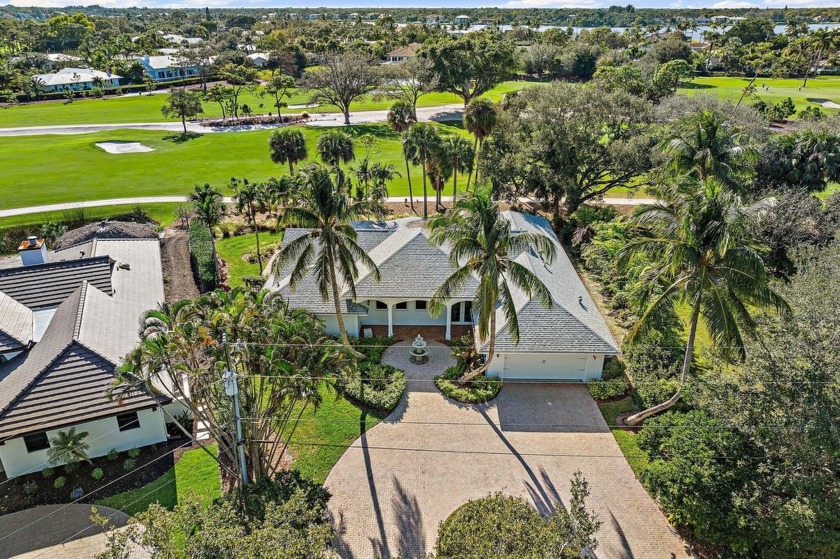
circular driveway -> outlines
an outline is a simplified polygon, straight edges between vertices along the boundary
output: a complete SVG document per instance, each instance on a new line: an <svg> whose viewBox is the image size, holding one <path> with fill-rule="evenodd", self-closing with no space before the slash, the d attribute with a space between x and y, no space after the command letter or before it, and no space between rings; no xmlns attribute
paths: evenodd
<svg viewBox="0 0 840 559"><path fill-rule="evenodd" d="M570 499L570 478L580 469L592 491L586 506L596 511L602 523L596 555L600 558L655 558L690 557L683 542L668 525L661 511L635 478L584 384L506 384L498 398L487 405L462 405L443 397L430 380L452 363L448 347L430 341L431 362L424 366L411 365L407 358L409 341L388 348L382 361L407 371L408 393L391 415L352 444L331 471L324 485L332 493L329 509L339 536L336 547L342 557L387 557L420 558L433 550L439 524L461 504L499 491L525 498L544 514Z"/></svg>

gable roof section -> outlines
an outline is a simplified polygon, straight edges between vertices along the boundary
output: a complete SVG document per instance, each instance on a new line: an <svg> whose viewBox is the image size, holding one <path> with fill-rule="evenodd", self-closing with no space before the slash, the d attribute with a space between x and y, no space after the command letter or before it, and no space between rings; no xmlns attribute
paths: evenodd
<svg viewBox="0 0 840 559"><path fill-rule="evenodd" d="M0 353L8 352L26 348L32 340L33 330L33 315L32 311L4 293L0 292Z"/></svg>
<svg viewBox="0 0 840 559"><path fill-rule="evenodd" d="M0 292L4 293L30 309L35 309L59 306L84 280L108 294L112 294L111 276L112 266L108 255L75 260L54 262L28 266L22 266L0 270Z"/></svg>
<svg viewBox="0 0 840 559"><path fill-rule="evenodd" d="M88 282L83 282L58 308L41 341L25 355L0 367L0 438L4 439L42 430L51 429L152 406L157 402L140 392L126 393L121 404L107 399L106 390L112 383L117 363L89 347L94 339L85 333L90 330L90 323L98 323L97 308L102 298L111 299ZM99 336L109 336L111 332L103 331Z"/></svg>

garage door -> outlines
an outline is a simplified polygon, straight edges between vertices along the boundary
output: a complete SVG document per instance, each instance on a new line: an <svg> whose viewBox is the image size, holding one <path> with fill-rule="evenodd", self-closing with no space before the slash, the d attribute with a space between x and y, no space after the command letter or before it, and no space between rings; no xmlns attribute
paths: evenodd
<svg viewBox="0 0 840 559"><path fill-rule="evenodd" d="M586 377L586 358L582 357L556 354L509 354L505 356L503 372L503 379L508 380L555 381L583 381Z"/></svg>

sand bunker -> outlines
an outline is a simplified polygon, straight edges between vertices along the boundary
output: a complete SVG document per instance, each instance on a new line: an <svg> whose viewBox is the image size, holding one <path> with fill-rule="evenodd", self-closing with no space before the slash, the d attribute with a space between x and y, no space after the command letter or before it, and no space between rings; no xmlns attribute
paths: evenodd
<svg viewBox="0 0 840 559"><path fill-rule="evenodd" d="M94 144L108 153L116 154L135 153L149 152L156 151L152 148L139 142L108 141Z"/></svg>
<svg viewBox="0 0 840 559"><path fill-rule="evenodd" d="M840 104L837 103L830 100L824 99L807 99L810 101L817 103L825 108L840 109Z"/></svg>

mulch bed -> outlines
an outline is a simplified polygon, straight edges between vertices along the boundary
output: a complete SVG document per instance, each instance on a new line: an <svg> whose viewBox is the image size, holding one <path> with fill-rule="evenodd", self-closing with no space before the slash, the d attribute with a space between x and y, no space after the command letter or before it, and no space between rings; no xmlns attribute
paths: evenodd
<svg viewBox="0 0 840 559"><path fill-rule="evenodd" d="M92 459L93 464L81 463L76 471L67 474L62 467L55 467L53 475L47 478L40 472L17 477L7 482L4 474L0 474L0 483L3 483L0 499L0 515L6 514L33 507L43 505L68 503L72 501L71 494L74 488L82 487L86 495L78 502L91 503L109 496L142 487L160 477L175 465L176 460L184 451L172 452L185 443L185 438L171 440L167 442L140 448L141 452L135 460L135 466L128 476L124 466L125 460L129 457L127 452L121 452L116 460L110 460L105 456ZM24 490L24 485L29 482L37 483L37 491L28 495ZM67 481L63 488L55 489L54 480L62 475ZM104 475L99 481L92 478L91 474L95 468L101 468Z"/></svg>
<svg viewBox="0 0 840 559"><path fill-rule="evenodd" d="M172 227L167 230L161 242L161 251L162 265L165 281L165 298L167 303L171 303L186 299L193 299L198 297L200 293L192 271L189 248L189 240L187 232L179 228Z"/></svg>

